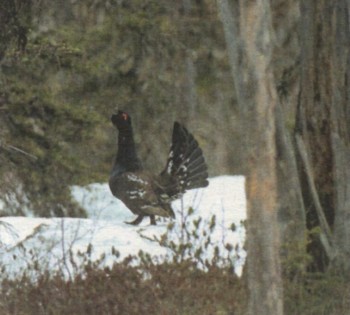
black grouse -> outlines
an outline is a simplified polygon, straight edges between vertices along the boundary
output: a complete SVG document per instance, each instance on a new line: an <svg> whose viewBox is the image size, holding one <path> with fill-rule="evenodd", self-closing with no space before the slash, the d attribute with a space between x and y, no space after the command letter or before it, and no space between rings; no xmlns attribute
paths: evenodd
<svg viewBox="0 0 350 315"><path fill-rule="evenodd" d="M178 122L174 123L172 138L172 142L165 169L158 175L154 175L144 170L141 162L137 155L133 135L131 119L128 113L119 110L117 114L112 115L111 119L113 124L119 131L118 140L118 151L114 165L110 175L109 184L110 189L114 196L121 200L137 217L134 221L125 223L134 225L138 225L146 215L150 217L151 224L156 224L155 219L155 215L165 217L176 217L171 207L171 202L176 199L180 198L186 190L208 186L208 177L207 166L204 159L202 151L199 147L198 143L185 127L181 126Z"/></svg>

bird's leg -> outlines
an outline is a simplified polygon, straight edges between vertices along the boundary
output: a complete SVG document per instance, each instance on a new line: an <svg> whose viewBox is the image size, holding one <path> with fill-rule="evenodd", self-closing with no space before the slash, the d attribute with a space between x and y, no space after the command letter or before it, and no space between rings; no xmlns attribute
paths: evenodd
<svg viewBox="0 0 350 315"><path fill-rule="evenodd" d="M134 221L129 222L125 222L126 224L135 225L139 225L142 221L144 217L143 215L139 215Z"/></svg>
<svg viewBox="0 0 350 315"><path fill-rule="evenodd" d="M152 225L156 225L155 215L150 215L150 224Z"/></svg>

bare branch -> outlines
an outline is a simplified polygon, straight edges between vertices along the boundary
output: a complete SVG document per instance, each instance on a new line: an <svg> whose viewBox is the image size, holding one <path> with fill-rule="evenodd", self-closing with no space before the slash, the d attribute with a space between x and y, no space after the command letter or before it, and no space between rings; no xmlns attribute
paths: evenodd
<svg viewBox="0 0 350 315"><path fill-rule="evenodd" d="M11 152L11 150L20 153L29 157L37 161L38 157L19 148L12 145L8 145L0 141L0 148L2 148L7 151Z"/></svg>
<svg viewBox="0 0 350 315"><path fill-rule="evenodd" d="M297 147L303 163L305 169L307 180L310 190L315 206L317 214L320 224L321 232L320 239L328 257L331 261L334 256L334 251L332 239L332 234L331 230L324 213L315 184L313 172L311 166L303 139L300 135L296 135L296 141Z"/></svg>

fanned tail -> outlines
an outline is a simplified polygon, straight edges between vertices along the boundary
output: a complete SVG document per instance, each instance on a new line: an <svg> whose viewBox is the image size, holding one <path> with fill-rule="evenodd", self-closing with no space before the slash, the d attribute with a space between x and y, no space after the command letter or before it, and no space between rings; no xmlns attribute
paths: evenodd
<svg viewBox="0 0 350 315"><path fill-rule="evenodd" d="M165 168L159 177L159 187L161 191L161 195L165 199L176 199L187 190L196 188L205 187L208 185L208 175L207 166L201 149L191 133L189 133L185 127L176 122L174 124L172 139L172 143L168 157L167 163Z"/></svg>

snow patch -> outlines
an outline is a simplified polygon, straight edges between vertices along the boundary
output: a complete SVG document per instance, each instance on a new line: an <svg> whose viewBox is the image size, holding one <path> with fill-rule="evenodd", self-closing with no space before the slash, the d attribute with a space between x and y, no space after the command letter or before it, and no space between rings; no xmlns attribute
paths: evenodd
<svg viewBox="0 0 350 315"><path fill-rule="evenodd" d="M7 275L17 276L24 271L29 272L27 268L36 258L42 269L60 270L69 275L75 272L74 267L69 261L69 254L73 255L75 259L80 260L79 252L87 252L90 245L89 258L94 261L104 255L103 265L111 265L116 261L131 255L135 255L141 250L162 261L171 255L168 249L160 245L151 239L158 238L166 232L169 219L160 221L157 226L149 226L149 220L145 220L138 226L133 226L123 223L134 219L135 217L126 206L112 195L107 184L95 184L84 187L75 186L71 188L73 198L87 211L88 219L64 218L53 218L3 217L0 221L0 259ZM181 226L185 219L188 207L192 207L194 211L188 222L190 229L194 227L193 221L201 218L202 222L199 228L208 226L215 215L216 225L211 235L212 247L208 248L204 254L209 261L213 257L215 245L223 252L227 243L238 249L235 264L235 272L240 275L246 254L243 248L245 236L245 231L241 222L246 219L246 202L243 176L222 176L209 179L209 187L187 191L181 200L177 200L172 203L176 216L174 227L169 237L176 242L181 241ZM233 223L238 227L235 231L231 229ZM119 251L119 258L115 255L115 251Z"/></svg>

